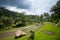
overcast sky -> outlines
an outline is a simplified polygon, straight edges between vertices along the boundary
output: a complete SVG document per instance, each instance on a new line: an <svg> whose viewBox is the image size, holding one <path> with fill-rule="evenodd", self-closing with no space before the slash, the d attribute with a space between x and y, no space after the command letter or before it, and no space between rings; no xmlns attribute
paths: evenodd
<svg viewBox="0 0 60 40"><path fill-rule="evenodd" d="M0 0L0 6L3 6L7 8L5 9L8 9L12 11L19 12L19 13L22 12L26 12L27 15L33 14L34 15L39 15L45 12L49 12L52 6L56 4L57 0Z"/></svg>

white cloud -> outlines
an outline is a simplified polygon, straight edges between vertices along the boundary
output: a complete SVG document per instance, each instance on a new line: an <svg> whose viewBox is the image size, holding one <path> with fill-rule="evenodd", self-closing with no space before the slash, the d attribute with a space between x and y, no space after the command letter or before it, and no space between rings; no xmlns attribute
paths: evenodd
<svg viewBox="0 0 60 40"><path fill-rule="evenodd" d="M29 0L31 4L31 9L28 10L32 12L33 12L39 15L44 13L45 12L49 12L51 7L53 6L51 5L53 5L58 1L56 0L51 1L53 0Z"/></svg>
<svg viewBox="0 0 60 40"><path fill-rule="evenodd" d="M28 15L36 15L36 14L31 12L27 9L19 9L21 8L18 9L17 7L9 6L5 6L6 8L7 9L11 11L18 12L18 13L25 12L27 16Z"/></svg>
<svg viewBox="0 0 60 40"><path fill-rule="evenodd" d="M19 9L21 8L18 9L17 7L9 6L5 6L7 10L8 9L12 11L19 12L19 13L25 11L24 9Z"/></svg>
<svg viewBox="0 0 60 40"><path fill-rule="evenodd" d="M43 14L43 12L49 12L49 10L48 10L49 8L47 8L49 5L50 0L46 0L44 1L44 0L28 0L28 1L30 1L30 4L31 4L31 9L29 9L29 11L35 13L37 15ZM27 1L27 0L26 0Z"/></svg>
<svg viewBox="0 0 60 40"><path fill-rule="evenodd" d="M44 13L45 12L49 12L49 11L52 6L53 5L58 1L56 0L55 1L56 2L52 3L54 1L49 0L24 0L24 4L26 4L30 5L30 8L29 9L25 9L17 8L17 6L6 6L6 8L12 11L19 12L19 13L22 12L26 12L27 15L32 15L30 14L35 15L39 15Z"/></svg>

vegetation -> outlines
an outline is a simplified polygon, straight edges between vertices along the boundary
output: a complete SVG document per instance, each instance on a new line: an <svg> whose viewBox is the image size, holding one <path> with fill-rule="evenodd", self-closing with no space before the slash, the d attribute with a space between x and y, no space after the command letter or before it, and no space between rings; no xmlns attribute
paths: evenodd
<svg viewBox="0 0 60 40"><path fill-rule="evenodd" d="M55 21L56 24L59 20L60 18L60 0L56 3L56 5L51 8L51 12L55 12L51 14L52 21Z"/></svg>
<svg viewBox="0 0 60 40"><path fill-rule="evenodd" d="M60 40L60 30L59 32L60 28L55 25L55 24L50 22L46 22L46 24L41 28L37 31L36 31L34 36L34 40ZM28 40L30 36L31 35L28 35L24 36L20 38L16 39L17 40ZM9 36L11 37L0 39L3 40L15 40L15 37L14 39L15 36ZM43 31L46 30L54 32L54 34L53 35L49 34L44 33L46 32L41 32Z"/></svg>
<svg viewBox="0 0 60 40"><path fill-rule="evenodd" d="M15 12L11 11L8 11L10 10L3 8L5 7L0 7L0 30L3 29L9 29L19 27L28 25L36 23L45 22L51 22L58 23L60 19L60 0L56 3L56 5L51 8L51 12L53 12L50 16L50 14L45 12L44 14L41 14L41 16L33 15L25 15L25 13L24 12L20 13Z"/></svg>
<svg viewBox="0 0 60 40"><path fill-rule="evenodd" d="M60 40L60 0L56 3L56 5L51 8L51 12L53 13L51 15L48 13L46 12L44 14L41 14L40 16L37 16L37 15L25 15L25 13L23 12L22 13L17 13L17 12L10 11L8 9L5 9L4 7L0 7L0 34L7 33L7 32L13 32L20 29L23 29L23 27L25 28L24 26L35 24L34 26L31 26L31 28L30 27L25 27L27 28L26 30L23 31L29 31L29 30L27 30L27 29L32 29L35 33L34 33L34 40ZM14 38L16 36L13 35L8 37L2 38L0 40L15 40L15 38ZM17 39L16 40L28 40L30 36L30 34ZM40 27L41 25L42 24L43 27ZM36 31L38 29L38 31ZM40 23L42 23L40 24ZM37 27L36 26L37 26ZM22 27L22 28L21 28ZM36 27L36 28L35 27ZM39 28L39 29L38 29Z"/></svg>
<svg viewBox="0 0 60 40"><path fill-rule="evenodd" d="M59 39L60 35L60 30L59 32L60 29L60 28L59 28L53 23L48 22L46 23L45 24L40 30L36 32L35 36L35 40L60 40L60 37ZM50 35L49 35L44 32L41 31L46 30L54 32L56 34Z"/></svg>
<svg viewBox="0 0 60 40"><path fill-rule="evenodd" d="M39 16L35 15L26 15L23 13L19 13L11 11L8 11L10 10L3 8L5 7L0 7L0 30L3 29L9 29L19 27L29 25L35 23L39 23L41 21Z"/></svg>

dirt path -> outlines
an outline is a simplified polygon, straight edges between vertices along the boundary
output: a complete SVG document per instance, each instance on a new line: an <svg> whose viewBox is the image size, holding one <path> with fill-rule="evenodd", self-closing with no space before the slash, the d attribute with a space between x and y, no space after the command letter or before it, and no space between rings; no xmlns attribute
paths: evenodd
<svg viewBox="0 0 60 40"><path fill-rule="evenodd" d="M10 32L6 33L0 34L0 38L2 38L14 35L14 32Z"/></svg>
<svg viewBox="0 0 60 40"><path fill-rule="evenodd" d="M38 25L40 26L35 25L24 27L21 29L23 30L28 33L29 33L30 30L36 31L40 29L43 25L42 23L41 25ZM14 32L10 32L6 33L0 34L0 38L3 38L14 35ZM17 31L18 31L18 30L17 29Z"/></svg>

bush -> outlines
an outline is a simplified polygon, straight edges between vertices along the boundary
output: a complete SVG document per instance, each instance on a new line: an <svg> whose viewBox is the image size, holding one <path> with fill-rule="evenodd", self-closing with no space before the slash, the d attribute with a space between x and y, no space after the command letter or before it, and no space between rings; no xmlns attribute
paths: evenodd
<svg viewBox="0 0 60 40"><path fill-rule="evenodd" d="M57 24L58 27L60 27L60 19L59 22Z"/></svg>

